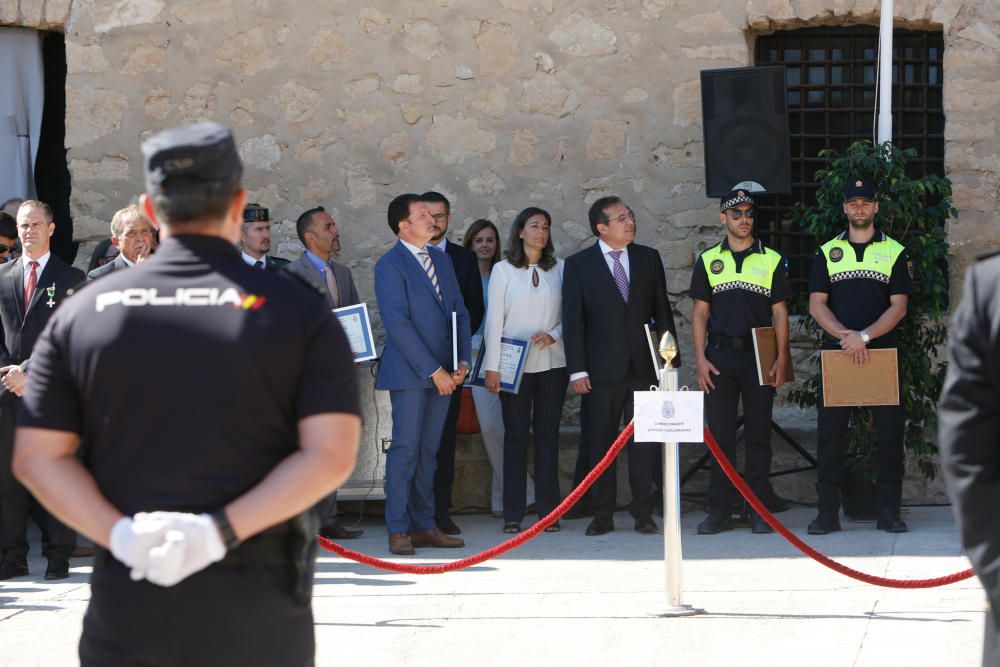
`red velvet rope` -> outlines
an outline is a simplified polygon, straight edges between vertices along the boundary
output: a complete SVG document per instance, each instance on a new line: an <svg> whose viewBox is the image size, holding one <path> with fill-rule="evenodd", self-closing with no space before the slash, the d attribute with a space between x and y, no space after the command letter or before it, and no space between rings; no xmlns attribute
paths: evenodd
<svg viewBox="0 0 1000 667"><path fill-rule="evenodd" d="M621 433L603 458L574 491L548 515L523 532L510 539L480 553L459 560L437 565L415 565L384 560L347 549L323 537L318 537L319 544L325 549L345 558L381 569L406 574L438 574L466 568L494 558L516 548L535 537L572 507L608 467L633 434L634 428L631 422ZM706 426L704 430L705 442L727 476L744 497L771 527L801 552L823 565L843 575L873 585L901 589L929 588L947 585L970 578L975 573L970 569L932 579L904 580L879 577L858 571L841 564L818 552L796 536L772 515L736 471Z"/></svg>
<svg viewBox="0 0 1000 667"><path fill-rule="evenodd" d="M938 578L910 580L884 578L864 573L841 564L815 550L795 535L771 514L764 504L760 501L734 468L716 441L709 429L705 426L704 431L705 442L728 478L743 496L770 526L798 550L823 565L841 574L862 582L883 587L907 589L940 587L973 577L973 570L969 569Z"/></svg>
<svg viewBox="0 0 1000 667"><path fill-rule="evenodd" d="M551 513L514 537L478 554L452 562L435 565L414 565L384 560L344 548L345 547L319 536L319 546L345 558L381 569L405 574L438 574L466 568L496 557L516 548L535 537L547 527L560 519L579 499L611 464L633 434L633 425L629 423L612 445L606 454L575 490L568 495Z"/></svg>

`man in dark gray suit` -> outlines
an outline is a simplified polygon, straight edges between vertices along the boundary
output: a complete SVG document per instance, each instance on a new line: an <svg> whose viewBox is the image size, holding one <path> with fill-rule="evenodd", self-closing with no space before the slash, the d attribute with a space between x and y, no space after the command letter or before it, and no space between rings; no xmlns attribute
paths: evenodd
<svg viewBox="0 0 1000 667"><path fill-rule="evenodd" d="M323 207L317 207L301 213L295 225L298 237L306 249L300 257L285 266L284 270L309 283L325 295L331 308L344 307L361 303L350 269L346 266L332 260L332 256L340 251L340 238L336 223ZM364 531L345 528L336 519L337 514L336 491L317 503L316 509L320 522L320 535L328 539L353 539L361 536Z"/></svg>
<svg viewBox="0 0 1000 667"><path fill-rule="evenodd" d="M116 271L128 268L146 259L154 247L154 232L152 226L139 206L132 205L116 212L111 223L111 244L121 251L114 260L91 271L86 275L89 282Z"/></svg>

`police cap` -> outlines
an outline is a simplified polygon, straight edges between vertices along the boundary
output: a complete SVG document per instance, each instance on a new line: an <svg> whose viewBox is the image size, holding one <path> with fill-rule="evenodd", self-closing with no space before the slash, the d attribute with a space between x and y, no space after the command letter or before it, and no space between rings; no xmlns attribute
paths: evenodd
<svg viewBox="0 0 1000 667"><path fill-rule="evenodd" d="M260 221L269 221L269 209L256 203L248 203L245 208L243 214L243 219L245 223L250 223Z"/></svg>
<svg viewBox="0 0 1000 667"><path fill-rule="evenodd" d="M844 203L856 198L860 198L870 202L876 201L877 197L876 185L873 181L862 179L850 179L845 182L844 193Z"/></svg>
<svg viewBox="0 0 1000 667"><path fill-rule="evenodd" d="M720 201L720 211L723 212L743 204L752 204L754 203L749 191L742 189L735 189L723 196Z"/></svg>
<svg viewBox="0 0 1000 667"><path fill-rule="evenodd" d="M150 137L141 147L144 157L144 173L147 192L156 195L168 182L239 184L243 169L231 130L215 122L203 122L167 129Z"/></svg>

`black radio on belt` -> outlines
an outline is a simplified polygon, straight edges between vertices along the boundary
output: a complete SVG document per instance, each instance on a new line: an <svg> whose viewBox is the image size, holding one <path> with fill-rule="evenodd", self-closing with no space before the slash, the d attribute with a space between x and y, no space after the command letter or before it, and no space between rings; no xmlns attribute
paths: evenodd
<svg viewBox="0 0 1000 667"><path fill-rule="evenodd" d="M269 211L267 208L255 203L248 203L244 209L243 216L244 223L250 223L260 221L269 221Z"/></svg>

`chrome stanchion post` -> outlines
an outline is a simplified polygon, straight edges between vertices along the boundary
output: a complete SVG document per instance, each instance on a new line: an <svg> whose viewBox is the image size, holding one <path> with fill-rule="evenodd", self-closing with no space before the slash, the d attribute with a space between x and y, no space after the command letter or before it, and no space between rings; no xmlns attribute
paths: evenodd
<svg viewBox="0 0 1000 667"><path fill-rule="evenodd" d="M680 476L679 443L663 443L663 518L664 552L666 592L666 607L654 612L659 616L681 616L699 614L704 611L683 603L682 568L683 561L680 519ZM666 363L659 371L659 391L679 391L679 372L670 365L677 354L677 345L672 335L668 331L660 340L659 353Z"/></svg>

